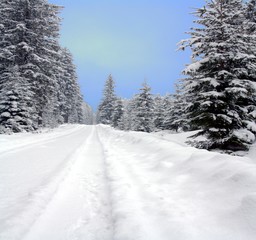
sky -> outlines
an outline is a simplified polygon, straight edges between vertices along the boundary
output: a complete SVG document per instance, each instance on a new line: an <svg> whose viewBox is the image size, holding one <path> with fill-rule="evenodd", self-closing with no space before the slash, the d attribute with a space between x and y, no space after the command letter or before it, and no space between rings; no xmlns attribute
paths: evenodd
<svg viewBox="0 0 256 240"><path fill-rule="evenodd" d="M175 83L179 79L183 77L181 73L186 64L190 63L190 51L177 51L177 43L183 39L189 38L189 34L185 34L193 25L193 17L192 13L195 7L200 7L204 5L204 0L97 0L50 0L50 2L64 7L61 16L62 20L60 41L63 47L69 48L73 55L77 69L78 77L84 99L88 103L96 110L101 99L104 84L109 74L112 74L116 84L116 92L118 96L125 98L131 98L134 94L138 93L142 83L146 80L152 89L152 93L164 95L175 91Z"/></svg>

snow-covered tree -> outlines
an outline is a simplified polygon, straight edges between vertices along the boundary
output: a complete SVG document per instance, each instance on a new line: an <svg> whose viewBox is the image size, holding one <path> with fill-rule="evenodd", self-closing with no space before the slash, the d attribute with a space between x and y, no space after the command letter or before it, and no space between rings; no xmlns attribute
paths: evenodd
<svg viewBox="0 0 256 240"><path fill-rule="evenodd" d="M58 42L60 19L58 15L60 7L50 4L45 0L19 0L21 1L16 1L15 14L18 20L18 27L20 31L18 38L19 43L17 45L20 51L19 58L19 65L23 72L23 76L27 77L30 81L32 85L33 91L35 94L34 104L38 114L38 126L48 126L52 124L56 125L56 109L58 104L57 101L57 76L59 65L59 52L60 46Z"/></svg>
<svg viewBox="0 0 256 240"><path fill-rule="evenodd" d="M83 114L82 104L83 102L80 92L80 89L78 83L76 71L76 68L74 64L72 55L68 49L64 48L65 49L61 49L61 54L60 52L61 57L60 62L61 62L60 69L60 74L58 78L58 85L59 89L58 93L59 105L60 113L63 119L64 123L82 123L84 118L80 115Z"/></svg>
<svg viewBox="0 0 256 240"><path fill-rule="evenodd" d="M172 95L166 98L165 109L166 109L165 114L165 122L164 120L165 129L178 131L179 130L185 131L190 130L194 130L187 122L186 109L188 104L187 101L186 96L182 91L180 84L176 84L176 92Z"/></svg>
<svg viewBox="0 0 256 240"><path fill-rule="evenodd" d="M135 131L151 132L154 130L153 119L153 106L154 108L153 98L151 93L151 89L148 85L147 83L143 83L143 87L139 90L142 91L134 97L133 102L133 116L131 129Z"/></svg>
<svg viewBox="0 0 256 240"><path fill-rule="evenodd" d="M133 114L135 107L134 109L134 104L133 99L127 100L129 99L126 99L122 101L123 103L123 113L120 119L118 126L119 129L122 130L128 131L132 129L131 128L132 122L134 118Z"/></svg>
<svg viewBox="0 0 256 240"><path fill-rule="evenodd" d="M250 0L246 3L245 8L245 15L247 26L246 30L248 34L253 33L254 33L256 29L256 0ZM254 39L254 36L252 36L250 37Z"/></svg>
<svg viewBox="0 0 256 240"><path fill-rule="evenodd" d="M1 104L0 109L0 115L5 116L1 120L2 129L6 127L10 129L9 121L16 126L14 131L29 130L35 129L39 126L49 126L53 127L60 123L64 122L63 108L69 108L72 100L72 113L73 122L82 122L82 99L76 77L74 73L75 69L71 60L66 61L62 58L71 59L70 55L64 51L62 51L58 41L60 21L58 14L61 8L55 5L49 3L45 0L4 0L0 2L0 89L1 93L0 100ZM68 84L73 81L72 97L66 96L62 86L70 85ZM16 98L17 108L9 107L9 115L6 111L8 104L14 105L14 100ZM65 75L72 75L70 79ZM18 107L24 110L18 111ZM20 120L16 121L19 115Z"/></svg>
<svg viewBox="0 0 256 240"><path fill-rule="evenodd" d="M30 79L23 75L23 65L26 64L25 53L31 49L22 41L23 29L24 27L19 20L17 14L17 1L1 1L0 4L0 94L0 118L1 132L17 132L27 130L33 130L37 127L34 123L35 119L35 109L32 103L34 99L34 95L32 91L32 85Z"/></svg>
<svg viewBox="0 0 256 240"><path fill-rule="evenodd" d="M253 45L248 34L244 34L247 25L244 15L244 5L242 0L214 0L206 3L206 6L197 10L195 14L198 18L195 22L200 26L191 29L191 38L181 43L183 48L187 46L191 46L193 63L187 66L184 72L188 76L184 81L185 94L189 101L187 116L190 124L201 131L195 136L203 135L208 140L202 141L194 141L195 146L210 149L216 148L228 150L245 150L255 139L253 126L255 125L255 119L248 112L249 107L255 108L255 71L256 67L255 63L256 59Z"/></svg>
<svg viewBox="0 0 256 240"><path fill-rule="evenodd" d="M154 112L153 120L154 128L157 130L162 130L164 129L165 111L166 110L165 106L164 102L165 104L164 98L161 96L157 96L153 98L154 102L154 108L153 112Z"/></svg>
<svg viewBox="0 0 256 240"><path fill-rule="evenodd" d="M174 106L173 103L173 99L172 95L167 94L163 99L163 129L165 130L169 130L173 129L172 125L174 120L173 117L173 110Z"/></svg>
<svg viewBox="0 0 256 240"><path fill-rule="evenodd" d="M120 124L124 109L123 102L121 98L118 98L115 100L114 107L111 118L111 125L115 128L117 128Z"/></svg>
<svg viewBox="0 0 256 240"><path fill-rule="evenodd" d="M94 114L92 109L87 103L83 102L83 119L84 119L83 123L87 125L92 125L94 122Z"/></svg>
<svg viewBox="0 0 256 240"><path fill-rule="evenodd" d="M19 76L19 71L18 66L15 66L10 69L5 69L7 70L0 73L0 126L0 133L18 132L25 131L31 131L36 129L33 123L36 117L34 108L32 104L34 95L27 81L23 78Z"/></svg>
<svg viewBox="0 0 256 240"><path fill-rule="evenodd" d="M16 76L22 79L22 83L29 87L34 92L33 103L34 108L37 112L38 116L38 121L35 125L42 123L43 115L46 111L43 110L50 107L49 106L53 107L52 102L54 98L54 88L56 83L52 72L54 60L54 48L57 44L57 40L55 41L59 29L58 28L59 23L56 16L58 9L53 5L51 5L42 0L28 1L30 0L22 0L18 1L3 1L2 3L0 23L1 27L0 54L3 57L1 63L5 69L5 74L7 70L12 70L13 66L20 72L12 76L12 77ZM45 104L39 104L43 102Z"/></svg>
<svg viewBox="0 0 256 240"><path fill-rule="evenodd" d="M98 114L97 112L98 117L97 121L100 123L105 124L111 124L112 122L112 116L114 109L114 105L117 97L116 96L114 88L115 88L115 84L112 75L109 75L108 79L106 81L103 92L103 97L101 102L98 108Z"/></svg>

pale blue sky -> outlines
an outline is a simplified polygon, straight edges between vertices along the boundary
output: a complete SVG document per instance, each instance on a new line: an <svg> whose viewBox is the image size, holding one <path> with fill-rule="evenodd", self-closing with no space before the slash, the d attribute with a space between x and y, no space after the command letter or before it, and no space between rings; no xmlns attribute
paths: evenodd
<svg viewBox="0 0 256 240"><path fill-rule="evenodd" d="M180 40L188 37L184 32L188 31L193 25L193 17L190 13L192 12L194 7L198 7L204 5L204 0L126 0L49 0L51 2L65 7L62 13L63 20L61 31L61 41L62 45L69 48L73 54L83 95L85 100L96 109L101 97L103 86L107 77L111 72L116 83L116 91L119 96L129 98L137 92L145 78L147 79L152 88L153 93L165 94L174 91L174 84L177 79L181 78L181 72L185 64L190 62L189 52L176 52L177 44Z"/></svg>

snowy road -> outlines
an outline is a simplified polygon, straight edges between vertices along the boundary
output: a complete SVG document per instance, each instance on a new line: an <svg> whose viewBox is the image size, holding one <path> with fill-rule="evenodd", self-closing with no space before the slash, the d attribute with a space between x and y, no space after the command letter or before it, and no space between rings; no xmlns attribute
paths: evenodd
<svg viewBox="0 0 256 240"><path fill-rule="evenodd" d="M183 144L179 144L178 135L174 142L150 134L116 131L104 126L71 126L65 125L49 133L33 134L21 134L9 136L0 135L0 240L162 240L254 240L256 233L256 166L252 159L227 156L187 147Z"/></svg>

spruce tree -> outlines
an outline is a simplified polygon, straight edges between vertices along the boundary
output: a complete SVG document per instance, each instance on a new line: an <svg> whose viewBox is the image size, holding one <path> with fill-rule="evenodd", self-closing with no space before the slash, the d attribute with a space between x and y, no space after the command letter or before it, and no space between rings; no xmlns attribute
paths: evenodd
<svg viewBox="0 0 256 240"><path fill-rule="evenodd" d="M115 128L117 128L120 124L121 120L124 110L122 99L118 98L117 98L114 104L114 108L112 114L111 121L111 125Z"/></svg>
<svg viewBox="0 0 256 240"><path fill-rule="evenodd" d="M247 24L247 29L246 29L248 34L253 33L256 31L256 0L250 0L246 3L245 10L245 16L248 26ZM253 36L251 36L252 39L256 38Z"/></svg>
<svg viewBox="0 0 256 240"><path fill-rule="evenodd" d="M12 71L14 65L18 72L16 76L21 79L22 84L29 87L28 91L33 91L33 96L32 103L37 115L37 119L32 118L35 126L40 125L47 125L47 123L53 121L55 112L57 83L55 74L58 70L58 63L57 59L59 46L58 42L59 22L57 15L59 11L59 7L49 4L43 0L21 0L19 1L1 1L0 17L1 33L0 42L1 68L4 72L1 76L9 75L7 71ZM5 82L1 81L2 90L7 80ZM27 117L30 118L29 114Z"/></svg>
<svg viewBox="0 0 256 240"><path fill-rule="evenodd" d="M245 30L245 36L247 36L249 48L248 49L252 57L256 52L256 1L254 0L249 0L245 6L245 17L246 21ZM247 121L247 128L253 132L256 133L256 86L256 70L254 66L252 65L256 65L250 61L248 61L248 65L249 73L248 75L255 90L254 95L252 92L252 97L251 95L252 101L247 106L247 110L250 117L250 121Z"/></svg>
<svg viewBox="0 0 256 240"><path fill-rule="evenodd" d="M6 70L5 72L1 71L0 78L2 83L0 86L0 133L6 133L28 131L32 131L36 129L33 123L36 117L35 113L35 109L33 107L32 102L34 95L26 79L22 78L19 71L18 66L16 66Z"/></svg>
<svg viewBox="0 0 256 240"><path fill-rule="evenodd" d="M134 103L133 99L128 100L126 99L127 100L123 100L123 113L122 115L119 123L118 126L119 129L122 130L128 131L132 129L132 122L134 118L134 112L135 108L134 107Z"/></svg>
<svg viewBox="0 0 256 240"><path fill-rule="evenodd" d="M45 0L22 0L18 3L20 14L20 19L25 25L22 41L26 43L30 47L31 51L27 54L25 56L27 63L23 65L24 75L29 78L33 86L33 90L35 93L35 102L34 102L38 115L38 126L56 126L56 120L58 113L57 109L58 107L58 100L57 96L58 88L58 83L59 61L60 57L59 54L60 46L58 40L59 35L60 19L58 15L61 8L55 5L49 3Z"/></svg>
<svg viewBox="0 0 256 240"><path fill-rule="evenodd" d="M94 116L92 108L86 103L84 101L82 105L83 111L83 123L87 125L92 125L94 122Z"/></svg>
<svg viewBox="0 0 256 240"><path fill-rule="evenodd" d="M163 110L164 108L163 115L163 130L170 130L172 129L173 117L172 118L173 110L173 101L172 96L168 94L163 99Z"/></svg>
<svg viewBox="0 0 256 240"><path fill-rule="evenodd" d="M164 128L165 113L164 115L165 111L164 98L160 96L156 96L155 98L154 96L154 115L153 119L154 127L156 130L164 130L165 126Z"/></svg>
<svg viewBox="0 0 256 240"><path fill-rule="evenodd" d="M74 64L72 55L68 49L64 48L65 49L61 49L60 56L61 54L60 62L61 66L60 71L60 75L58 79L58 87L59 85L58 97L60 113L63 119L64 123L79 123L83 122L83 118L81 115L83 111L82 108L82 99L79 88L77 78L76 72L76 68Z"/></svg>
<svg viewBox="0 0 256 240"><path fill-rule="evenodd" d="M180 84L176 84L176 92L171 96L170 103L170 108L166 107L167 110L166 123L168 127L167 129L171 130L175 130L176 132L179 130L186 131L191 130L195 130L188 123L186 114L186 110L188 103L186 96L186 94L183 94L182 89Z"/></svg>
<svg viewBox="0 0 256 240"><path fill-rule="evenodd" d="M153 98L151 93L151 89L148 85L147 83L143 83L143 85L141 89L140 90L141 92L135 96L133 102L134 106L133 111L133 119L131 129L135 131L151 132L154 130L153 119L153 106L154 108Z"/></svg>
<svg viewBox="0 0 256 240"><path fill-rule="evenodd" d="M37 127L35 123L36 115L35 109L32 103L35 96L32 90L33 86L29 78L23 75L23 65L28 63L25 58L27 53L31 51L31 49L23 40L23 34L25 26L20 22L17 1L1 1L0 6L0 118L1 132L10 132L29 131L33 130Z"/></svg>
<svg viewBox="0 0 256 240"><path fill-rule="evenodd" d="M62 50L58 42L60 21L58 15L61 7L49 3L45 0L4 0L0 2L0 90L1 94L0 99L0 123L3 129L7 128L11 131L33 130L41 126L47 126L54 127L63 122L82 123L83 121L82 98L78 84L74 66L72 62L72 56L66 49ZM11 127L10 122L15 126ZM16 104L17 107L12 107Z"/></svg>
<svg viewBox="0 0 256 240"><path fill-rule="evenodd" d="M104 124L108 124L108 125L112 124L112 116L114 109L114 105L116 100L116 96L114 88L115 88L115 84L111 74L110 74L107 80L106 81L103 92L103 97L101 102L98 108L98 122Z"/></svg>
<svg viewBox="0 0 256 240"><path fill-rule="evenodd" d="M185 93L189 100L187 115L189 124L196 128L200 129L199 133L194 137L201 135L205 136L207 140L203 141L194 140L193 144L198 147L210 149L239 150L246 150L255 139L254 131L248 127L256 120L248 114L248 106L255 107L255 89L253 85L256 67L255 62L255 52L251 51L254 48L245 33L245 28L244 5L242 0L214 0L207 3L203 8L197 9L195 15L199 18L195 21L199 26L192 29L190 39L182 42L181 48L189 46L192 50L192 57L194 62L187 67L184 72L188 76L184 81Z"/></svg>

